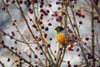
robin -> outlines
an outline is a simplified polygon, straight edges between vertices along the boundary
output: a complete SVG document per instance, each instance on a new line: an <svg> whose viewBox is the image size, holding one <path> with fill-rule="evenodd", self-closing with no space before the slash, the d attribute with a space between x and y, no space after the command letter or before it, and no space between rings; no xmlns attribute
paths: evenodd
<svg viewBox="0 0 100 67"><path fill-rule="evenodd" d="M69 34L68 32L66 35L65 30L62 26L59 26L54 29L52 30L57 32L56 37L57 40L60 45L68 47L66 46L71 45L75 43L75 41L68 36Z"/></svg>

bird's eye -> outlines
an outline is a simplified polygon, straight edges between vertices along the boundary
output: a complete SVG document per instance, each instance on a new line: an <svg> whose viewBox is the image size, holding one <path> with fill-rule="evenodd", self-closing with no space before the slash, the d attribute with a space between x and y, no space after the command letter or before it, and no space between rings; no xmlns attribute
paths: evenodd
<svg viewBox="0 0 100 67"><path fill-rule="evenodd" d="M60 28L57 29L60 30Z"/></svg>

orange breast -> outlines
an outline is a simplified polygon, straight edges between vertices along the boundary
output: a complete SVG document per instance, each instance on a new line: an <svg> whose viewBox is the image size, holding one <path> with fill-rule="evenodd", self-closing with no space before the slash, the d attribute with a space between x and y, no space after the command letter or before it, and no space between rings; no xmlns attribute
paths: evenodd
<svg viewBox="0 0 100 67"><path fill-rule="evenodd" d="M65 43L65 40L66 38L63 33L59 33L57 34L56 35L57 41L62 45L66 44Z"/></svg>
<svg viewBox="0 0 100 67"><path fill-rule="evenodd" d="M56 33L57 42L58 40L59 44L64 45L66 44L66 46L74 44L76 42L73 40L71 41L67 39L66 38L63 33L58 33L57 35Z"/></svg>

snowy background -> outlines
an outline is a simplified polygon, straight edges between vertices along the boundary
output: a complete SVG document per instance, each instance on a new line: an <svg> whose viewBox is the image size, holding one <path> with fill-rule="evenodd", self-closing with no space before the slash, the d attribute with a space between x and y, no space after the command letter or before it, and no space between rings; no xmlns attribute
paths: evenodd
<svg viewBox="0 0 100 67"><path fill-rule="evenodd" d="M56 32L53 32L52 29L53 29L59 25L55 18L54 19L50 21L48 21L50 22L46 21L52 17L50 16L53 12L51 11L54 10L52 11L56 11L60 5L56 5L56 0L54 1L50 4L52 4L52 10L50 8L46 7L43 8L51 10L50 11L49 15L44 17L44 18L47 18L43 20L43 21L45 25L46 26L47 26L49 22L53 23L52 24L52 25L53 26L49 27L49 31L47 32L48 34L48 39L47 37L46 41L51 44L51 47L53 51L57 50L57 48L56 48L58 43L57 42L55 36L56 38ZM91 32L91 16L89 12L87 12L85 11L89 9L83 9L85 8L81 7L82 11L82 14L86 15L85 16L85 18L82 18L76 17L77 21L76 19L77 23L81 20L82 22L83 20L83 22L82 26L81 24L79 28L81 36L82 37L89 37L90 39L91 35L90 36ZM12 24L8 15L8 14L1 10L0 11L0 27L4 26L3 29L6 32L11 34L10 32L12 31L16 31L16 29L13 25L12 27ZM16 60L16 56L13 55L12 57L11 53L8 50L4 49L1 47L0 48L0 60L4 63L6 67L10 67L12 63L12 62ZM82 60L80 56L79 58L78 54L80 54L80 52L76 52L76 49L78 47L74 47L74 49L75 51L67 51L67 52L64 58L65 61L70 61L72 65L79 64ZM22 53L23 51L23 53L29 49L25 44L21 43L18 42L18 45L12 45L14 44L14 40L10 40L10 38L6 36L5 38L4 36L5 44L7 45L17 47ZM25 23L21 22L22 23L18 23L18 25L22 32L25 36L27 40L27 41L31 42L32 39L30 34L28 31L26 25L25 27ZM16 9L15 8L15 7L11 5L11 7L9 8L11 12L15 19L18 19L20 15L20 12ZM98 34L99 35L98 40L100 40L100 24L95 21L96 29L96 31ZM89 6L85 0L78 0L78 4L79 3L87 7L89 7ZM21 40L21 38L17 32L16 34L15 38L16 37ZM67 63L63 62L62 65L62 67L66 67L67 65ZM75 9L74 7L75 10L80 8L80 6L79 5L75 5ZM100 49L99 49L100 47L96 47L97 51L96 50L97 55L99 51L100 53ZM11 58L11 61L9 62L7 62L8 57L9 58ZM23 5L23 9L25 12L26 8L23 4L22 7ZM50 43L49 38L50 38L52 37L53 40ZM33 49L37 46L34 44L35 45L31 45ZM33 15L30 15L28 12L29 16L33 18ZM27 55L24 55L25 58L28 59ZM36 33L36 32L33 28L33 32ZM27 67L26 63L24 67ZM100 45L100 41L98 44ZM41 55L40 57L42 57ZM0 1L1 3L1 0ZM70 13L70 10L69 11ZM30 25L31 27L31 24ZM29 53L30 55L30 52Z"/></svg>

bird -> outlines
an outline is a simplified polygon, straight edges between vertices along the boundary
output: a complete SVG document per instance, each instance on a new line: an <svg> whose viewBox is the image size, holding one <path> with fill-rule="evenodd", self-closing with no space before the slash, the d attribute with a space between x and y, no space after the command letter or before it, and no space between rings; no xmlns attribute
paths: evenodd
<svg viewBox="0 0 100 67"><path fill-rule="evenodd" d="M75 43L75 41L68 36L69 35L64 32L66 32L64 28L61 26L59 26L54 29L52 30L58 32L56 34L56 38L59 44L63 46L67 46L66 47Z"/></svg>

